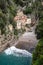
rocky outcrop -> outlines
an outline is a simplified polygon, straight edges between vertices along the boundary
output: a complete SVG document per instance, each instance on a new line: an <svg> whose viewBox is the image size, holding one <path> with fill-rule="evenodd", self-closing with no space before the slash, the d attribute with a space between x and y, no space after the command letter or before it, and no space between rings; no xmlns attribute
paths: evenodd
<svg viewBox="0 0 43 65"><path fill-rule="evenodd" d="M33 52L34 48L36 47L37 43L38 42L34 33L35 32L28 32L24 33L21 37L20 39L19 37L19 40L17 44L15 45L17 48L24 49L28 50L29 52Z"/></svg>

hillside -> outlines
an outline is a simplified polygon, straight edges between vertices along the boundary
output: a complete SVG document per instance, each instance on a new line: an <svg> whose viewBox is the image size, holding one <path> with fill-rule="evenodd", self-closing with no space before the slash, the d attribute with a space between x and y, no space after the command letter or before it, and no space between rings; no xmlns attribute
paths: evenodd
<svg viewBox="0 0 43 65"><path fill-rule="evenodd" d="M18 39L22 40L19 42L18 43L16 46L16 47L21 49L25 49L29 51L31 51L29 50L33 49L32 52L33 52L33 58L32 65L43 65L43 0L0 0L0 52L1 52L8 48L9 47L10 47L15 44L15 41L17 44ZM26 24L23 28L22 24L24 24L27 20L27 19L30 21L27 22L31 21L31 24L27 25ZM21 37L20 37L23 33L23 36L25 33L26 32L31 33L33 34L27 35L27 36L28 37L25 36L24 36L25 38ZM17 27L17 25L18 21L21 25L22 26L21 29L18 30ZM19 11L20 14L22 11L23 15L21 19L21 15L19 17L17 14L20 9L20 13ZM20 21L22 20L24 23L21 24ZM17 20L16 22L14 19L17 15L16 21ZM38 41L38 46L37 43L36 38L37 38L39 42ZM27 32L25 29L25 28L29 30ZM35 48L37 49L33 48L35 49L32 48L34 47L37 47ZM33 30L34 34L32 33ZM29 18L31 19L29 20L28 18ZM34 29L31 28L35 27L34 28ZM25 17L26 19L24 19ZM25 22L23 21L25 20ZM27 37L29 38L27 39ZM24 40L25 42L23 42ZM25 41L29 41L27 42ZM33 51L34 50L34 52Z"/></svg>
<svg viewBox="0 0 43 65"><path fill-rule="evenodd" d="M33 1L28 0L30 1L26 0L28 1L24 0L25 1L21 0L18 0L18 3L17 0L0 0L0 48L1 50L5 49L10 46L15 43L15 39L16 41L18 37L18 33L22 31L24 31L22 33L26 30L17 30L16 28L17 24L15 20L14 22L14 17L16 16L17 12L17 10L22 9L24 14L27 16L28 13L31 17L32 9L32 4L31 6L29 5L33 3L31 2ZM28 6L29 6L29 7L28 8ZM20 7L20 8L19 9L19 7ZM11 45L10 44L11 42Z"/></svg>

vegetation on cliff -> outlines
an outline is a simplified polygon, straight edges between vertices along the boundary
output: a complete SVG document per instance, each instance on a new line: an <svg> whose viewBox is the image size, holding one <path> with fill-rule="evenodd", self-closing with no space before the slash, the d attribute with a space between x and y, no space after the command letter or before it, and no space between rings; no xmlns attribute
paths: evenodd
<svg viewBox="0 0 43 65"><path fill-rule="evenodd" d="M31 65L43 65L43 38L41 39L39 40L41 41L39 41L37 46L33 54L33 63L32 61L33 64Z"/></svg>
<svg viewBox="0 0 43 65"><path fill-rule="evenodd" d="M39 40L38 44L35 49L33 53L33 58L32 65L43 65L43 4L42 6L43 1L41 0L39 2L39 0L36 2L38 5L39 6L35 8L38 8L37 13L38 17L38 21L35 32L37 35L38 40Z"/></svg>
<svg viewBox="0 0 43 65"><path fill-rule="evenodd" d="M43 37L43 8L42 1L41 0L37 2L38 6L37 14L38 16L38 24L37 24L35 32L36 32L38 40L39 39Z"/></svg>
<svg viewBox="0 0 43 65"><path fill-rule="evenodd" d="M0 26L1 34L5 34L6 30L6 25L8 27L9 24L12 24L15 29L15 24L14 19L13 19L16 14L16 5L13 0L0 0Z"/></svg>

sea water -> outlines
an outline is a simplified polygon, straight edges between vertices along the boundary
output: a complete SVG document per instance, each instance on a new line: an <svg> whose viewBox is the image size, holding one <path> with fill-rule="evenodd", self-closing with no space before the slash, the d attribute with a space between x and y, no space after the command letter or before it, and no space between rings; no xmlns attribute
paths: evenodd
<svg viewBox="0 0 43 65"><path fill-rule="evenodd" d="M25 50L18 49L13 46L9 48L4 51L5 52L0 53L0 65L31 65L32 59L32 54Z"/></svg>

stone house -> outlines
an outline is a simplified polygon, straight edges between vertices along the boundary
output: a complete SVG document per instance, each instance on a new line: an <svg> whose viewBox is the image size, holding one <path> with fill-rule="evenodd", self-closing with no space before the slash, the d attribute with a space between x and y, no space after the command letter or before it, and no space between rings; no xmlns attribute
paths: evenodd
<svg viewBox="0 0 43 65"><path fill-rule="evenodd" d="M16 17L15 15L14 19L17 23L17 29L25 28L25 25L28 24L30 25L31 23L31 18L29 18L22 12L24 11L18 11Z"/></svg>

